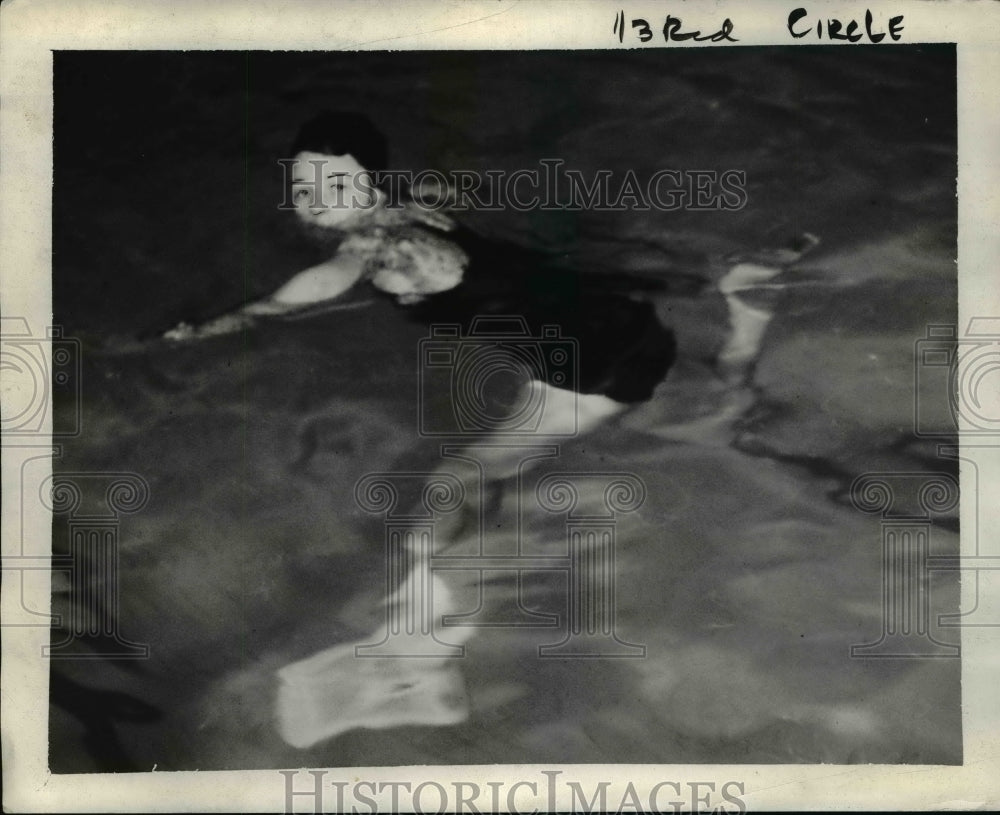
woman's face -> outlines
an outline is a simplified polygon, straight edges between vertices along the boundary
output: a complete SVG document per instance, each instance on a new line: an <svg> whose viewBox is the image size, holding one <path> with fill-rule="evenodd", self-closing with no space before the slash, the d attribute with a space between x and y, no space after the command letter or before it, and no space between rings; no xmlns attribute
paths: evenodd
<svg viewBox="0 0 1000 815"><path fill-rule="evenodd" d="M340 156L304 151L296 155L291 174L292 199L297 217L307 225L319 227L340 228L351 225L373 212L379 201L379 196L366 169L350 154Z"/></svg>

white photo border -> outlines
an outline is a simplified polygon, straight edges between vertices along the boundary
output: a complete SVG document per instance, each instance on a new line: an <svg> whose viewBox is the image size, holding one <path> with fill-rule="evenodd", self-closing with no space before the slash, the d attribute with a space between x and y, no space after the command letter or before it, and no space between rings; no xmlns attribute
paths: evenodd
<svg viewBox="0 0 1000 815"><path fill-rule="evenodd" d="M252 4L231 0L204 3L152 0L10 0L0 10L0 82L2 86L0 197L0 287L5 315L24 315L32 326L51 323L52 52L59 49L358 50L623 48L612 33L613 16L622 7L632 16L663 17L664 5L650 0L540 0L473 0L464 3L319 0L264 0ZM540 769L563 771L560 779L591 783L596 776L629 780L639 789L663 781L743 781L743 799L750 810L991 808L1000 802L996 669L1000 666L1000 630L965 627L962 640L964 762L962 766L859 765L594 765L355 768L339 772L343 778L421 782L541 780ZM47 768L48 662L37 657L50 632L44 628L4 629L2 701L4 805L12 812L286 811L285 780L276 770L78 775L51 775ZM972 316L1000 316L1000 229L1000 94L1000 3L911 1L880 4L877 13L905 15L904 43L958 43L959 321L966 326ZM738 25L739 44L655 44L648 47L729 47L821 44L813 37L793 41L785 25L790 11L803 5L815 14L862 19L867 6L853 1L679 3L676 13L714 23L730 16ZM13 529L19 496L19 463L28 452L8 447L2 456L4 554L20 534ZM49 539L50 515L41 506L25 520L39 540ZM5 572L2 599L4 617L21 601ZM981 502L1000 494L1000 483L981 484ZM963 610L975 602L972 581L963 580ZM963 501L962 529L977 521ZM50 601L42 589L32 608L46 609ZM993 511L982 535L997 532ZM303 772L295 783L302 788L310 778ZM35 447L33 455L43 454L48 443ZM375 796L387 807L388 793Z"/></svg>

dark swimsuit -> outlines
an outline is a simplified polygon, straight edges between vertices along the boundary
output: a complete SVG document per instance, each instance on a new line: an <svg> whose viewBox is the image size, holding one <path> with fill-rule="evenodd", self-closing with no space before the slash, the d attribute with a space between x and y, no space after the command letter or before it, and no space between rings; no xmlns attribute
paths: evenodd
<svg viewBox="0 0 1000 815"><path fill-rule="evenodd" d="M454 289L430 296L417 304L402 306L412 318L433 326L453 326L442 333L460 342L495 339L500 346L508 334L513 342L525 345L525 329L534 351L534 378L554 386L584 394L601 394L625 404L649 400L675 360L676 347L673 334L660 323L652 303L629 298L631 290L659 288L656 284L622 275L579 273L554 267L545 256L507 244L494 243L462 228L442 235L460 246L471 259L462 283ZM559 349L577 353L576 365L566 364ZM500 322L499 317L520 317Z"/></svg>

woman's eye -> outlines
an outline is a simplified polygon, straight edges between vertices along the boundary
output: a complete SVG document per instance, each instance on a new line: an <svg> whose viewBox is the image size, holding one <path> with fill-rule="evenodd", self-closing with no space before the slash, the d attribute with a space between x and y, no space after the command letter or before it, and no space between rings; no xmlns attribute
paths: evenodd
<svg viewBox="0 0 1000 815"><path fill-rule="evenodd" d="M304 200L304 198L308 195L308 191L305 189L298 189L294 194L294 199L298 201Z"/></svg>

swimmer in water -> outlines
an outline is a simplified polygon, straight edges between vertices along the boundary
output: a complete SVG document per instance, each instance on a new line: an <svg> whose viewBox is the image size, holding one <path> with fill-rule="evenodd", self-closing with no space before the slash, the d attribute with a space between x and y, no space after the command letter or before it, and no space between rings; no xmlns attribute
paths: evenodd
<svg viewBox="0 0 1000 815"><path fill-rule="evenodd" d="M411 200L393 201L374 181L387 162L385 140L367 118L359 114L326 112L305 123L293 145L290 177L293 212L303 229L325 242L339 241L330 259L296 275L274 293L197 327L182 323L163 336L176 342L203 339L252 327L259 320L282 319L360 305L349 297L365 282L379 295L389 297L411 318L429 325L459 324L463 332L497 322L491 318L517 318L505 324L536 338L555 335L576 345L576 368L539 362L516 394L506 396L512 404L545 404L538 425L530 429L532 436L583 434L633 404L648 400L676 358L673 334L659 322L652 302L638 298L645 292L666 288L665 282L616 274L580 274L555 267L544 254L483 239L440 212L427 210ZM508 477L515 462L505 462L499 449L492 464L497 478Z"/></svg>
<svg viewBox="0 0 1000 815"><path fill-rule="evenodd" d="M196 327L183 322L163 336L170 341L187 341L231 333L252 326L259 318L279 317L314 311L312 307L331 303L365 279L384 292L398 294L401 303L413 302L420 296L455 286L461 279L465 259L420 226L431 226L446 232L454 226L448 218L427 212L408 202L400 209L388 208L388 196L373 184L372 173L385 168L385 141L366 118L357 114L325 113L304 125L292 149L291 190L292 209L304 232L322 242L339 241L335 252L324 262L299 273L270 295Z"/></svg>
<svg viewBox="0 0 1000 815"><path fill-rule="evenodd" d="M534 445L586 433L632 405L649 399L675 360L674 335L661 324L644 293L666 287L666 283L619 274L581 274L558 267L544 254L483 239L440 212L430 211L409 200L394 201L374 182L386 159L385 139L363 115L327 112L304 124L291 150L290 177L293 214L308 233L337 247L329 259L294 276L273 294L199 326L181 324L164 336L177 342L207 339L252 327L257 322L292 318L353 305L360 290L391 299L407 317L429 325L458 325L462 336L475 335L483 325L511 324L519 332L514 338L575 351L575 359L538 356L500 398L503 403L543 405L529 434ZM354 643L332 647L280 669L276 720L286 742L303 748L351 728L456 723L466 716L462 675L452 659L356 659ZM465 484L467 496L495 502L503 493L505 480L523 475L521 451L496 442L510 442L510 434L485 432L465 449L479 464L484 481L475 476ZM469 587L434 576L436 631L444 614L468 611L452 599ZM476 531L467 511L450 532L442 531L440 543L445 548ZM390 608L410 592L419 569L414 567L385 601ZM450 642L469 638L475 627L448 630ZM455 459L438 466L443 473Z"/></svg>
<svg viewBox="0 0 1000 815"><path fill-rule="evenodd" d="M408 317L430 325L459 325L462 338L476 334L476 327L514 318L521 337L570 339L576 350L575 366L535 364L511 402L545 405L530 433L533 445L585 434L634 405L648 400L675 362L674 334L661 324L647 293L667 288L665 282L616 274L576 273L559 267L543 254L483 239L440 212L426 210L410 200L392 201L374 178L385 166L385 140L366 118L357 114L327 112L304 124L291 150L291 200L296 218L307 232L338 243L331 258L298 274L271 295L199 326L181 324L163 336L177 342L205 339L249 328L260 320L285 319L358 305L350 296L367 283L377 296L390 297ZM279 670L278 727L285 741L302 748L355 727L390 727L411 724L453 724L465 718L461 676L453 661L429 658L413 660L356 659L354 643L325 650ZM719 360L720 376L737 384L743 383L769 317L741 302L740 291L779 274L779 266L739 264L719 286L730 307L733 337ZM469 457L479 462L489 482L469 486L500 492L503 481L523 474L521 452L499 443L510 440L509 432L480 434ZM444 614L464 611L451 603L449 589L435 576L435 633ZM390 606L412 591L415 568L387 600ZM450 641L473 635L472 627L448 631ZM461 523L451 533L454 539L470 530Z"/></svg>
<svg viewBox="0 0 1000 815"><path fill-rule="evenodd" d="M538 370L534 388L543 387L556 403L561 397L548 391L561 389L625 405L648 399L674 362L674 335L659 323L651 302L634 299L636 294L666 287L662 282L623 275L575 273L554 267L543 254L486 240L459 226L448 216L419 206L411 200L393 201L375 183L374 175L385 168L385 140L366 118L357 114L327 112L307 122L292 147L291 196L295 216L306 231L325 241L339 240L335 253L325 262L300 272L271 295L196 327L183 323L163 335L174 342L203 339L248 328L260 319L283 318L356 304L343 297L365 281L381 295L390 297L414 319L430 324L457 323L468 330L476 318L518 315L537 338L543 326L555 326L563 336L579 343L579 376L557 381L561 369Z"/></svg>

